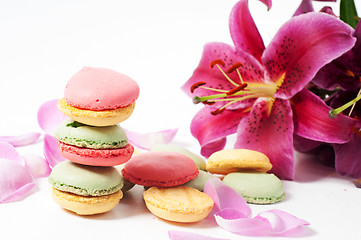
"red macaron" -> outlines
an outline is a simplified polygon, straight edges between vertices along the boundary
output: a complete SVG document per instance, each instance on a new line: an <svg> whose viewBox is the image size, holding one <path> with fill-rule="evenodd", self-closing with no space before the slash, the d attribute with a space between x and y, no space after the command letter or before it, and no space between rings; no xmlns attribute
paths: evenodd
<svg viewBox="0 0 361 240"><path fill-rule="evenodd" d="M144 186L169 187L179 186L195 178L199 172L196 165L192 159L179 153L169 152L147 152L145 153L141 153L134 156L126 163L122 171L123 177L127 180L136 184Z"/></svg>

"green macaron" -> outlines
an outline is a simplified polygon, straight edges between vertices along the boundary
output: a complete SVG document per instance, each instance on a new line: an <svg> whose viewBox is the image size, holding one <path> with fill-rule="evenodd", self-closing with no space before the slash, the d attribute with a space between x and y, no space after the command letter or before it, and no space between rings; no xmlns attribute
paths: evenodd
<svg viewBox="0 0 361 240"><path fill-rule="evenodd" d="M103 127L96 127L83 124L70 119L69 119L62 122L58 127L56 131L54 136L60 141L66 144L74 146L81 147L96 149L105 149L120 148L125 147L128 143L128 139L123 129L118 125L109 126Z"/></svg>
<svg viewBox="0 0 361 240"><path fill-rule="evenodd" d="M101 196L111 194L116 192L121 189L123 185L122 178L118 171L115 167L102 167L88 166L75 163L67 160L57 164L53 169L48 179L50 184L55 188L61 191L70 192L78 195L89 196Z"/></svg>
<svg viewBox="0 0 361 240"><path fill-rule="evenodd" d="M260 172L235 172L226 175L223 180L224 184L228 185L230 187L243 196L243 197L248 203L263 204L270 204L278 202L283 200L285 196L283 185L280 179L276 175Z"/></svg>
<svg viewBox="0 0 361 240"><path fill-rule="evenodd" d="M163 152L176 152L184 155L190 158L194 161L196 165L199 170L206 170L206 164L204 159L198 155L190 151L185 148L177 146L170 144L157 144L159 145L154 145L150 150L150 151Z"/></svg>
<svg viewBox="0 0 361 240"><path fill-rule="evenodd" d="M203 192L205 183L206 183L209 178L214 177L211 173L201 170L199 170L199 173L196 178L185 183L183 186L191 187Z"/></svg>

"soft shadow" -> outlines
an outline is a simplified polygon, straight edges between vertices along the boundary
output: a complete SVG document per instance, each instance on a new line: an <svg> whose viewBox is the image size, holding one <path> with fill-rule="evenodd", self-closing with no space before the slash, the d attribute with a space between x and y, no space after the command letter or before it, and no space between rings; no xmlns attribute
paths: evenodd
<svg viewBox="0 0 361 240"><path fill-rule="evenodd" d="M125 192L123 197L115 208L108 212L94 215L86 216L82 216L82 217L90 219L103 220L107 220L122 219L138 215L149 213L148 209L146 207L142 197L143 187L141 186L137 185L130 189L129 191Z"/></svg>
<svg viewBox="0 0 361 240"><path fill-rule="evenodd" d="M299 182L312 182L329 176L330 175L335 173L335 169L324 165L318 161L317 156L310 154L295 152L295 176L294 181Z"/></svg>

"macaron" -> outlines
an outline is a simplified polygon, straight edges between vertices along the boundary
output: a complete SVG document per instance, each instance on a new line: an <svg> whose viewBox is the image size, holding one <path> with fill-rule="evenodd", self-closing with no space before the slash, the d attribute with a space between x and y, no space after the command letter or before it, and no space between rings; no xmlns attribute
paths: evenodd
<svg viewBox="0 0 361 240"><path fill-rule="evenodd" d="M125 163L122 173L124 178L136 184L144 186L171 187L181 185L195 178L199 173L198 169L193 160L183 154L170 152L143 152L145 153L140 153L132 157L129 161Z"/></svg>
<svg viewBox="0 0 361 240"><path fill-rule="evenodd" d="M79 72L75 73L67 83L64 93L64 98L60 99L58 103L59 110L72 119L82 123L94 126L108 126L117 124L127 119L132 113L134 109L135 103L139 95L139 85L132 79L125 75L110 69L102 68L84 67Z"/></svg>
<svg viewBox="0 0 361 240"><path fill-rule="evenodd" d="M158 217L170 221L186 223L193 222L197 222L202 220L208 216L212 209L214 204L213 200L206 194L199 191L195 189L183 186L177 186L179 187L168 188L164 188L152 187L147 190L143 192L143 198L149 211Z"/></svg>
<svg viewBox="0 0 361 240"><path fill-rule="evenodd" d="M182 185L184 186L191 187L203 192L204 188L204 187L206 183L210 178L215 177L211 173L201 170L199 170L199 173L197 177L192 180L189 181Z"/></svg>
<svg viewBox="0 0 361 240"><path fill-rule="evenodd" d="M113 167L101 167L87 166L74 163L70 161L63 161L54 167L48 179L49 182L52 186L52 196L56 203L66 209L74 212L80 215L91 215L109 211L116 206L123 195L121 189L123 185L121 176L117 170Z"/></svg>
<svg viewBox="0 0 361 240"><path fill-rule="evenodd" d="M206 166L207 171L216 174L227 174L232 172L247 171L251 170L254 171L266 172L272 169L272 165L268 157L264 154L260 152L252 150L246 149L224 149L226 150L221 150L214 153L209 157Z"/></svg>
<svg viewBox="0 0 361 240"><path fill-rule="evenodd" d="M161 152L177 152L189 157L190 158L194 161L199 170L206 170L206 163L204 159L200 156L192 152L185 148L181 147L171 144L156 144L158 145L154 145L150 150L150 151Z"/></svg>
<svg viewBox="0 0 361 240"><path fill-rule="evenodd" d="M226 175L223 180L224 184L228 185L230 187L243 196L243 197L248 203L261 204L270 204L278 202L283 200L285 196L282 181L278 177L273 174L264 173L260 172L248 172L250 173L242 172L235 172Z"/></svg>
<svg viewBox="0 0 361 240"><path fill-rule="evenodd" d="M113 166L118 165L127 161L130 159L134 151L134 147L128 143L128 139L125 132L119 125L115 125L103 127L96 127L83 124L70 119L69 119L62 122L58 127L54 135L58 141L58 145L61 155L70 160L77 163L93 166Z"/></svg>

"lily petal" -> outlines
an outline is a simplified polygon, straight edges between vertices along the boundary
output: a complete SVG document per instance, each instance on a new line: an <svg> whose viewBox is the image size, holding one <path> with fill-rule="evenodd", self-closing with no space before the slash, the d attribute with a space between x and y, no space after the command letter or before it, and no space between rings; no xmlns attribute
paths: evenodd
<svg viewBox="0 0 361 240"><path fill-rule="evenodd" d="M68 118L63 113L58 110L57 105L58 99L54 99L46 102L41 105L38 111L38 121L40 128L46 132L44 133L52 134L54 133L60 123L64 120Z"/></svg>
<svg viewBox="0 0 361 240"><path fill-rule="evenodd" d="M22 199L29 194L30 190L34 187L35 183L30 173L25 166L20 163L19 157L14 155L14 151L16 152L13 146L4 142L0 142L0 152L2 156L0 158L0 203L5 203L10 202L17 201Z"/></svg>
<svg viewBox="0 0 361 240"><path fill-rule="evenodd" d="M276 99L272 101L262 99L258 99L249 115L241 120L239 126L237 133L238 137L234 148L243 148L250 149L262 152L268 156L273 166L271 171L281 179L293 179L294 175L293 139L293 131L292 110L288 100Z"/></svg>
<svg viewBox="0 0 361 240"><path fill-rule="evenodd" d="M158 132L146 133L143 134L131 131L124 129L127 135L129 142L130 142L136 146L144 149L148 149L152 148L152 146L159 144L167 144L171 142L174 138L178 130L179 129L171 129L163 130Z"/></svg>
<svg viewBox="0 0 361 240"><path fill-rule="evenodd" d="M226 143L226 139L225 137L236 132L239 123L241 118L245 116L248 112L244 109L230 110L226 110L222 113L215 116L211 114L212 109L207 107L203 107L194 117L191 123L191 132L194 137L198 140L202 148L201 150L201 154L206 157L210 156L214 152L223 149Z"/></svg>
<svg viewBox="0 0 361 240"><path fill-rule="evenodd" d="M267 6L268 10L272 7L272 0L259 0L262 2Z"/></svg>
<svg viewBox="0 0 361 240"><path fill-rule="evenodd" d="M294 134L293 139L294 147L296 151L304 153L308 152L316 148L323 143L321 142L315 141L305 138L302 137L298 135Z"/></svg>
<svg viewBox="0 0 361 240"><path fill-rule="evenodd" d="M233 41L236 47L241 50L247 52L261 62L261 58L265 48L262 38L260 34L250 13L248 5L248 0L241 0L234 6L231 12L230 17L229 23L230 33ZM268 1L263 1L267 6Z"/></svg>
<svg viewBox="0 0 361 240"><path fill-rule="evenodd" d="M312 5L312 0L302 0L301 4L299 6L295 12L293 16L298 16L298 15L310 12L314 12L313 3Z"/></svg>
<svg viewBox="0 0 361 240"><path fill-rule="evenodd" d="M355 120L344 115L340 114L334 119L331 119L328 114L331 108L326 105L318 96L307 90L302 90L301 92L294 96L291 100L294 116L294 127L295 125L294 133L305 138L316 141L331 143L344 143L350 140L352 127L355 123Z"/></svg>
<svg viewBox="0 0 361 240"><path fill-rule="evenodd" d="M345 174L357 179L361 177L361 137L353 133L351 140L344 144L333 144L335 152L335 167L337 172L343 175Z"/></svg>
<svg viewBox="0 0 361 240"><path fill-rule="evenodd" d="M340 87L341 89L354 91L360 87L361 65L361 54L360 56L361 48L361 20L356 27L355 31L353 35L357 40L355 46L349 51L340 57L334 60L322 68L320 70L312 81L317 85L323 88L331 90L335 89L336 87Z"/></svg>
<svg viewBox="0 0 361 240"><path fill-rule="evenodd" d="M27 168L31 173L33 177L33 178L37 178L46 177L50 175L51 169L49 166L48 162L41 156L36 154L25 154L27 155L22 155L22 157L24 160L25 161L25 165Z"/></svg>
<svg viewBox="0 0 361 240"><path fill-rule="evenodd" d="M33 132L33 133L24 134L16 136L0 136L0 141L4 141L10 144L15 147L24 146L32 144L36 142L39 138L41 134L42 133L37 133Z"/></svg>
<svg viewBox="0 0 361 240"><path fill-rule="evenodd" d="M226 209L231 209L237 212L237 215L241 214L243 216L247 217L251 217L251 210L247 203L242 196L235 191L231 188L223 183L220 179L216 178L210 178L206 183L204 187L204 192L212 198L214 202L213 212L217 213Z"/></svg>
<svg viewBox="0 0 361 240"><path fill-rule="evenodd" d="M262 60L266 68L269 75L269 79L279 86L278 90L273 96L277 98L288 99L304 88L308 82L310 82L319 69L352 48L355 44L355 40L351 35L353 31L351 27L339 20L325 13L317 13L313 12L294 17L282 26L265 51Z"/></svg>
<svg viewBox="0 0 361 240"><path fill-rule="evenodd" d="M45 134L44 141L44 155L47 162L50 168L52 168L57 164L62 161L67 160L62 156L61 156L59 151L58 148L57 141L55 138L48 134Z"/></svg>
<svg viewBox="0 0 361 240"><path fill-rule="evenodd" d="M213 240L228 240L230 239L216 238L207 236L199 234L188 232L183 231L179 231L169 230L168 233L170 239L175 240Z"/></svg>
<svg viewBox="0 0 361 240"><path fill-rule="evenodd" d="M242 77L245 82L252 82L263 83L264 75L264 71L259 62L250 55L243 51L238 51L232 46L222 43L209 43L204 46L202 57L198 66L189 80L182 86L182 90L189 96L191 97L195 94L198 96L204 96L214 94L218 93L211 90L197 88L193 94L190 90L192 85L201 82L207 82L206 87L224 90L232 90L235 86L228 81L219 69L215 66L211 69L211 63L215 60L221 59L225 63L224 67L221 67L225 72L235 64L240 63L241 65L238 69ZM242 84L236 71L234 71L228 75L232 80L238 84ZM246 101L243 101L238 104L232 104L228 109L233 109L246 106L242 103ZM218 108L224 105L224 103L216 103L211 107Z"/></svg>

